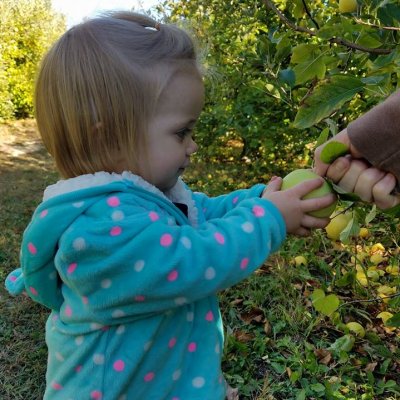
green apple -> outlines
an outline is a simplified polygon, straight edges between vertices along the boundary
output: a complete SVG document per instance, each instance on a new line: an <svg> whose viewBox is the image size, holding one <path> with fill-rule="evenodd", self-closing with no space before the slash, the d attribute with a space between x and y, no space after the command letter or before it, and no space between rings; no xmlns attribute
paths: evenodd
<svg viewBox="0 0 400 400"><path fill-rule="evenodd" d="M281 190L286 190L302 182L307 180L311 180L320 177L310 169L298 169L293 171L284 177L282 183ZM320 187L312 191L303 197L305 199L321 197L326 195L330 193L334 193L333 190L326 180ZM336 201L328 206L324 208L317 210L309 212L309 214L315 217L322 218L328 217L332 214L336 207Z"/></svg>

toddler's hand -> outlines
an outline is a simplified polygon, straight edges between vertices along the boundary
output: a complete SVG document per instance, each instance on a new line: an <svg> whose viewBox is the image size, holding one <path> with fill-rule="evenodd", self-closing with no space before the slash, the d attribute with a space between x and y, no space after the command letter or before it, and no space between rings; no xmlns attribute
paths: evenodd
<svg viewBox="0 0 400 400"><path fill-rule="evenodd" d="M273 178L269 183L267 187L262 194L262 198L269 200L279 209L282 214L286 224L287 232L303 236L308 235L311 228L324 228L329 222L329 218L318 218L308 215L308 212L320 209L328 206L336 200L335 196L331 194L319 198L307 199L301 199L308 193L322 185L324 179L314 179L305 181L291 188L284 191L279 191L283 180L280 178Z"/></svg>
<svg viewBox="0 0 400 400"><path fill-rule="evenodd" d="M326 172L326 176L343 189L348 192L357 194L363 201L370 202L374 202L380 209L387 209L395 206L400 203L400 196L391 194L396 185L396 180L394 176L371 166L367 163L361 160L354 159L349 156L338 158L331 164Z"/></svg>

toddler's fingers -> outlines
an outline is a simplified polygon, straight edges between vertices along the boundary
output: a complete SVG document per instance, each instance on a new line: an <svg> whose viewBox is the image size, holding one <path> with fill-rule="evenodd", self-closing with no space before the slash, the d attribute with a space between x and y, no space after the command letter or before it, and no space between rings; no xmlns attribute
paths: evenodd
<svg viewBox="0 0 400 400"><path fill-rule="evenodd" d="M306 213L313 211L319 210L326 207L330 206L337 199L336 195L334 195L333 193L320 197L309 199L302 200L301 207L302 211Z"/></svg>
<svg viewBox="0 0 400 400"><path fill-rule="evenodd" d="M300 198L304 197L305 195L321 186L323 184L324 180L323 178L316 178L314 179L306 180L296 185L289 189L288 188L288 192L290 189L292 191Z"/></svg>
<svg viewBox="0 0 400 400"><path fill-rule="evenodd" d="M301 223L303 227L311 229L323 228L329 224L330 220L329 218L320 218L311 216L307 214L305 214L303 218Z"/></svg>
<svg viewBox="0 0 400 400"><path fill-rule="evenodd" d="M267 193L271 193L279 191L281 188L282 182L282 178L274 176L275 177L272 177L263 193L263 195Z"/></svg>

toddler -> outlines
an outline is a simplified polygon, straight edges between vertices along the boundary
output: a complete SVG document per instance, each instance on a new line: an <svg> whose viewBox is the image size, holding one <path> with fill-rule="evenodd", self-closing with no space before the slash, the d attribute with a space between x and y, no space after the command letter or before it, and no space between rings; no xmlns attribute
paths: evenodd
<svg viewBox="0 0 400 400"><path fill-rule="evenodd" d="M307 212L328 206L335 199L330 195L317 199L302 200L302 196L321 185L322 179L305 182L285 191L279 191L282 179L274 178L268 186L258 184L251 188L212 198L202 193L193 193L180 178L197 147L191 134L203 106L204 92L201 74L192 40L184 31L172 25L160 25L147 16L129 12L114 12L85 22L70 29L59 39L44 58L38 76L35 95L37 124L44 143L64 179L48 187L23 236L21 252L21 269L11 272L5 284L13 295L25 291L33 300L52 310L45 327L48 352L47 383L44 400L218 400L225 399L227 388L221 372L221 355L223 351L223 328L216 293L243 280L265 261L269 254L279 248L287 232L305 236L311 228L325 227L329 220L310 217Z"/></svg>

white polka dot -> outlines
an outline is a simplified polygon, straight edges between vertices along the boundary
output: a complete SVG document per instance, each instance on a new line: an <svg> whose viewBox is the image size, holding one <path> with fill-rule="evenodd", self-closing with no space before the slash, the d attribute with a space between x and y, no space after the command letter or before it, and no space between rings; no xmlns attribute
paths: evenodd
<svg viewBox="0 0 400 400"><path fill-rule="evenodd" d="M124 213L122 211L118 210L117 210L112 213L111 217L113 221L120 221L124 219L125 217Z"/></svg>
<svg viewBox="0 0 400 400"><path fill-rule="evenodd" d="M192 322L194 319L194 312L188 312L186 316L186 320L189 322Z"/></svg>
<svg viewBox="0 0 400 400"><path fill-rule="evenodd" d="M180 297L178 298L177 298L174 300L176 305L180 306L186 304L188 302L186 298L184 297Z"/></svg>
<svg viewBox="0 0 400 400"><path fill-rule="evenodd" d="M173 373L172 378L175 382L176 381L180 379L181 375L181 370L177 370Z"/></svg>
<svg viewBox="0 0 400 400"><path fill-rule="evenodd" d="M75 343L78 347L79 346L83 343L84 339L84 337L83 336L79 336L75 338Z"/></svg>
<svg viewBox="0 0 400 400"><path fill-rule="evenodd" d="M202 388L205 384L205 379L202 377L197 377L193 379L192 382L193 387L198 388Z"/></svg>
<svg viewBox="0 0 400 400"><path fill-rule="evenodd" d="M209 267L209 269L208 267L205 273L205 277L207 280L211 280L215 278L216 274L216 272L214 268L213 267Z"/></svg>
<svg viewBox="0 0 400 400"><path fill-rule="evenodd" d="M126 329L125 326L126 325L119 325L116 331L116 334L120 335L124 333Z"/></svg>
<svg viewBox="0 0 400 400"><path fill-rule="evenodd" d="M115 318L120 318L125 316L125 312L122 310L117 309L112 312L112 317Z"/></svg>
<svg viewBox="0 0 400 400"><path fill-rule="evenodd" d="M84 202L82 201L78 202L73 203L73 206L76 208L81 208L84 204Z"/></svg>
<svg viewBox="0 0 400 400"><path fill-rule="evenodd" d="M246 222L242 224L242 230L247 233L252 233L254 230L254 225L250 222Z"/></svg>
<svg viewBox="0 0 400 400"><path fill-rule="evenodd" d="M141 272L143 269L145 265L145 264L144 260L139 260L135 262L134 269L137 272Z"/></svg>
<svg viewBox="0 0 400 400"><path fill-rule="evenodd" d="M182 237L180 240L183 245L186 249L191 249L192 245L192 244L191 240L187 237Z"/></svg>
<svg viewBox="0 0 400 400"><path fill-rule="evenodd" d="M95 354L93 357L93 362L97 365L103 365L105 361L105 359L104 355L100 354Z"/></svg>
<svg viewBox="0 0 400 400"><path fill-rule="evenodd" d="M111 279L104 279L101 283L101 287L105 289L110 288L112 284L112 283Z"/></svg>
<svg viewBox="0 0 400 400"><path fill-rule="evenodd" d="M103 328L103 325L96 323L91 323L91 329L94 330L98 330Z"/></svg>
<svg viewBox="0 0 400 400"><path fill-rule="evenodd" d="M215 347L215 352L216 354L220 354L220 345L218 342Z"/></svg>
<svg viewBox="0 0 400 400"><path fill-rule="evenodd" d="M144 351L148 351L151 347L153 343L154 342L150 341L146 343L145 344L143 348L144 348Z"/></svg>
<svg viewBox="0 0 400 400"><path fill-rule="evenodd" d="M77 237L73 242L73 247L76 251L80 251L85 249L86 247L86 243L84 238L80 237Z"/></svg>
<svg viewBox="0 0 400 400"><path fill-rule="evenodd" d="M123 395L119 397L118 400L127 400L127 395Z"/></svg>
<svg viewBox="0 0 400 400"><path fill-rule="evenodd" d="M58 361L63 362L65 360L63 355L61 353L57 352L55 353L55 357Z"/></svg>

